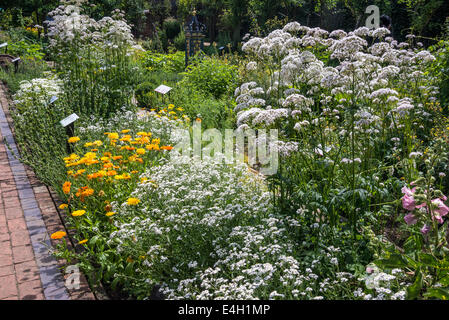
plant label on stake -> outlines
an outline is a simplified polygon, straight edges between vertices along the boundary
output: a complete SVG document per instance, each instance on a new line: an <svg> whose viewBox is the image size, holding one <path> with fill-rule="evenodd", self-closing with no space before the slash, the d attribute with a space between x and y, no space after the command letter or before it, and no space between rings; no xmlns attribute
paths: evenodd
<svg viewBox="0 0 449 320"><path fill-rule="evenodd" d="M166 97L164 96L172 90L172 88L165 85L159 85L161 86L157 87L154 91L158 93L162 94L164 102L165 102L164 98Z"/></svg>
<svg viewBox="0 0 449 320"><path fill-rule="evenodd" d="M60 121L60 124L64 127L66 131L66 136L67 134L68 138L72 137L74 134L74 123L78 118L79 120L79 116L74 113L72 114L66 118ZM67 139L67 149L68 153L73 153L73 148L71 144L70 144ZM54 98L53 96L52 99Z"/></svg>
<svg viewBox="0 0 449 320"><path fill-rule="evenodd" d="M6 47L5 50L5 54L7 52L7 48L8 44L7 42L0 44L0 48L5 47Z"/></svg>
<svg viewBox="0 0 449 320"><path fill-rule="evenodd" d="M172 88L165 85L161 85L154 90L154 91L164 95L171 91L172 89Z"/></svg>
<svg viewBox="0 0 449 320"><path fill-rule="evenodd" d="M16 74L18 70L18 65L21 60L21 59L22 58L18 57L10 61L13 63L14 63L15 71Z"/></svg>

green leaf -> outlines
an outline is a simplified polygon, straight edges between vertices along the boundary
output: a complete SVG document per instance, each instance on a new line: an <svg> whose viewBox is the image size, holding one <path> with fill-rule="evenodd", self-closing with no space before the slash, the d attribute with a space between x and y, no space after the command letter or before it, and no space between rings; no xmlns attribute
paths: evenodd
<svg viewBox="0 0 449 320"><path fill-rule="evenodd" d="M425 297L430 298L435 298L443 300L449 300L449 288L430 288L424 295Z"/></svg>
<svg viewBox="0 0 449 320"><path fill-rule="evenodd" d="M402 255L398 254L394 253L396 254L390 254L392 255L388 258L384 259L379 259L373 262L378 266L380 267L393 268L403 268L409 266L408 262Z"/></svg>
<svg viewBox="0 0 449 320"><path fill-rule="evenodd" d="M116 290L117 284L119 283L120 279L121 278L118 277L114 278L114 279L111 284L111 288L114 290Z"/></svg>
<svg viewBox="0 0 449 320"><path fill-rule="evenodd" d="M419 262L425 265L434 267L438 266L439 262L435 257L430 254L424 253L422 253L422 252L418 254Z"/></svg>
<svg viewBox="0 0 449 320"><path fill-rule="evenodd" d="M421 269L418 269L415 280L415 282L406 289L407 293L407 298L408 300L412 300L417 299L417 298L420 294L420 292L422 288L422 274L420 270Z"/></svg>
<svg viewBox="0 0 449 320"><path fill-rule="evenodd" d="M125 269L125 274L129 276L132 276L134 273L134 268L133 270L134 265L134 262L129 262L131 263L128 263Z"/></svg>

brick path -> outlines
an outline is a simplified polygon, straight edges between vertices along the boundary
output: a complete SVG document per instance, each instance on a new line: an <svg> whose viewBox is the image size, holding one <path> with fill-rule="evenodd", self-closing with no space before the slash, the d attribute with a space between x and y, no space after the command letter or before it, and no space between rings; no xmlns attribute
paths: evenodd
<svg viewBox="0 0 449 320"><path fill-rule="evenodd" d="M5 94L4 86L0 82L0 243L0 300L71 300L90 300L95 299L87 284L85 277L81 275L81 288L67 290L64 284L64 276L61 272L60 268L64 261L57 261L51 254L49 250L55 243L50 240L49 235L57 230L65 230L51 193L48 188L37 180L33 172L15 159L3 142L3 137L7 141L14 153L17 154L17 149L10 126L12 122L9 113L9 102Z"/></svg>

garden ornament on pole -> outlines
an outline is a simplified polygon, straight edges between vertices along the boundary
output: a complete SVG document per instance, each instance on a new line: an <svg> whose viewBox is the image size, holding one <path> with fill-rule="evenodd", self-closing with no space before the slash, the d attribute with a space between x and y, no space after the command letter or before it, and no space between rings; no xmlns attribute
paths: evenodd
<svg viewBox="0 0 449 320"><path fill-rule="evenodd" d="M188 66L190 57L194 56L204 48L204 39L206 30L206 26L204 24L200 23L196 15L195 9L192 14L192 18L189 24L186 25L185 28L186 47L185 56L186 67Z"/></svg>

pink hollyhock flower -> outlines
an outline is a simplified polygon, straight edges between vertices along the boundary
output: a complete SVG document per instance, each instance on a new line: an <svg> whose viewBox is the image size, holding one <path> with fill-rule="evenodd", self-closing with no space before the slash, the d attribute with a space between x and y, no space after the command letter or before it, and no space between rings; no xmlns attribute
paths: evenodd
<svg viewBox="0 0 449 320"><path fill-rule="evenodd" d="M415 200L412 196L408 196L407 194L403 196L402 201L403 208L409 211L413 211L414 210L416 206Z"/></svg>
<svg viewBox="0 0 449 320"><path fill-rule="evenodd" d="M403 208L409 211L413 211L415 209L416 205L415 200L413 197L416 188L410 189L404 186L401 190L404 195L402 199L402 202Z"/></svg>
<svg viewBox="0 0 449 320"><path fill-rule="evenodd" d="M430 230L430 226L426 225L425 225L420 229L422 230L420 230L422 234L426 235Z"/></svg>
<svg viewBox="0 0 449 320"><path fill-rule="evenodd" d="M415 197L413 197L416 190L416 187L410 189L404 186L401 190L404 195L402 199L402 202L403 208L409 211L412 211L426 206L426 204L425 203L418 205L417 206L414 198Z"/></svg>
<svg viewBox="0 0 449 320"><path fill-rule="evenodd" d="M404 218L404 219L408 226L409 225L413 225L417 223L418 219L411 213L407 214Z"/></svg>
<svg viewBox="0 0 449 320"><path fill-rule="evenodd" d="M436 199L432 200L432 204L438 206L438 208L433 210L433 218L437 220L439 223L443 223L445 221L441 218L449 213L449 207L446 206L442 200L438 198L439 199Z"/></svg>

